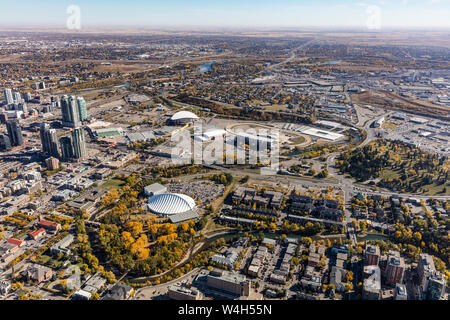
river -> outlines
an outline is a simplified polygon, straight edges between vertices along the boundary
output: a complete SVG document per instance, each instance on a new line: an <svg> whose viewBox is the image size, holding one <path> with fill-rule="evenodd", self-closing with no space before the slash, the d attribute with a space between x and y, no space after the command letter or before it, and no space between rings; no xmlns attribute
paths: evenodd
<svg viewBox="0 0 450 320"><path fill-rule="evenodd" d="M199 66L200 70L199 71L194 73L195 74L200 74L211 71L212 69L212 65L217 62L215 61L211 61L213 62L206 63Z"/></svg>

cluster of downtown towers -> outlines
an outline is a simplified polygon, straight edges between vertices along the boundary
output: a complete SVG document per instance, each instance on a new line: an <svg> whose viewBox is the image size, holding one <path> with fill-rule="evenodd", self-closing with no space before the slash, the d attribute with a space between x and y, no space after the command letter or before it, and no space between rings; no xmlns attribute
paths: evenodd
<svg viewBox="0 0 450 320"><path fill-rule="evenodd" d="M78 159L83 158L87 154L84 130L81 126L83 120L87 119L86 103L84 99L85 98L65 95L61 97L62 123L63 126L72 128L70 135L62 136L59 140L56 130L51 128L49 124L45 123L40 123L40 135L43 154L45 155L68 160L71 159ZM7 121L7 129L11 147L23 145L23 140L20 126L17 120Z"/></svg>
<svg viewBox="0 0 450 320"><path fill-rule="evenodd" d="M51 129L48 123L41 123L40 128L40 134L43 153L57 158L68 159L78 159L82 158L87 154L84 130L81 126L82 121L87 119L86 102L82 97L69 96L65 95L61 97L62 123L63 126L73 128L70 135L61 137L59 140L55 129Z"/></svg>

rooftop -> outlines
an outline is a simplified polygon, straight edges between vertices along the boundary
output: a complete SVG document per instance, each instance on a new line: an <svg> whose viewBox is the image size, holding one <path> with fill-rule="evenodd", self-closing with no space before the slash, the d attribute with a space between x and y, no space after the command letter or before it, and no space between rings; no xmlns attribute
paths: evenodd
<svg viewBox="0 0 450 320"><path fill-rule="evenodd" d="M182 194L170 193L165 193L161 194L158 194L151 197L148 202L148 208L152 211L158 214L171 215L188 211L193 209L196 205L195 201L190 197L186 195Z"/></svg>

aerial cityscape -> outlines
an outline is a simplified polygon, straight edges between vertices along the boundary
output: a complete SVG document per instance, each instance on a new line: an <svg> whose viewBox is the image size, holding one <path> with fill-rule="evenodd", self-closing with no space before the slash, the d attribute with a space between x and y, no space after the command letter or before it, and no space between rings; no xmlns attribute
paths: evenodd
<svg viewBox="0 0 450 320"><path fill-rule="evenodd" d="M350 26L275 27L277 22L261 28L249 25L236 28L200 27L118 28L83 27L77 14L83 12L83 1L62 12L63 24L0 26L0 300L264 300L448 300L450 277L450 25L406 29L384 28L372 20L358 28Z"/></svg>

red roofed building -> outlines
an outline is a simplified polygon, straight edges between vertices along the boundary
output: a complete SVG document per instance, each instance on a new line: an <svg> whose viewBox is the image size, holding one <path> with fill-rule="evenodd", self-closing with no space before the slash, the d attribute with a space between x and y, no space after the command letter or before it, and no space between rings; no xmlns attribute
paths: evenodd
<svg viewBox="0 0 450 320"><path fill-rule="evenodd" d="M41 219L38 223L39 226L47 230L57 231L61 230L61 225L58 223L51 221L43 219Z"/></svg>
<svg viewBox="0 0 450 320"><path fill-rule="evenodd" d="M14 238L10 238L8 241L8 243L15 245L19 247L23 245L24 245L24 241L22 240L21 240Z"/></svg>
<svg viewBox="0 0 450 320"><path fill-rule="evenodd" d="M46 232L44 228L40 228L40 229L35 230L28 233L29 237L35 240L36 240L42 237L46 234Z"/></svg>

